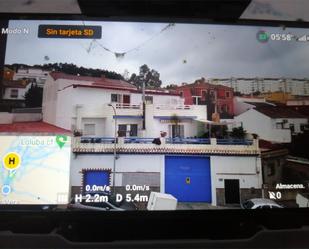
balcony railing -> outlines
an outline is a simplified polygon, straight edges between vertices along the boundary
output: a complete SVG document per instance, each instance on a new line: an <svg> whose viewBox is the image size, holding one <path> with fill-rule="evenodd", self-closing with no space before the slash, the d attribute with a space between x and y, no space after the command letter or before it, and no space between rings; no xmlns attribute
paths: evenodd
<svg viewBox="0 0 309 249"><path fill-rule="evenodd" d="M110 137L75 137L73 140L73 153L114 153L116 148L117 153L139 153L143 154L147 153L156 154L212 154L219 155L217 154L232 155L255 155L260 154L257 140L223 140L212 138L211 139L185 138L180 139L178 138L161 138L161 143L153 143L154 138L120 137L116 140L117 144L115 147L115 139Z"/></svg>
<svg viewBox="0 0 309 249"><path fill-rule="evenodd" d="M116 105L116 109L141 109L141 105L126 104L124 103L117 103Z"/></svg>
<svg viewBox="0 0 309 249"><path fill-rule="evenodd" d="M207 138L165 138L166 145L167 144L211 144L211 140ZM216 139L216 144L221 145L251 145L253 144L253 140L243 139ZM109 144L114 143L115 139L112 137L81 137L80 140L81 143L92 143ZM124 139L124 143L127 144L152 144L154 138L148 138L130 137L126 137L122 139Z"/></svg>
<svg viewBox="0 0 309 249"><path fill-rule="evenodd" d="M192 108L192 106L188 105L155 105L154 107L155 109L164 110L191 110Z"/></svg>
<svg viewBox="0 0 309 249"><path fill-rule="evenodd" d="M245 139L217 139L217 144L220 145L251 145L253 144L253 140Z"/></svg>
<svg viewBox="0 0 309 249"><path fill-rule="evenodd" d="M204 138L167 138L166 141L166 143L173 144L210 144L210 139Z"/></svg>

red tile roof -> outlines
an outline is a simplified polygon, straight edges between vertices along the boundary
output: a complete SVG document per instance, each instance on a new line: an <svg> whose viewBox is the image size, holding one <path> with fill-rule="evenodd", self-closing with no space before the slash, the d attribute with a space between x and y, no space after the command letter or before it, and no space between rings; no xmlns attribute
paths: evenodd
<svg viewBox="0 0 309 249"><path fill-rule="evenodd" d="M276 106L268 106L266 107L258 107L254 109L257 110L257 111L271 118L305 118L307 117L303 115L286 107Z"/></svg>
<svg viewBox="0 0 309 249"><path fill-rule="evenodd" d="M211 84L207 82L199 81L199 80L195 82L190 84L185 84L177 87L177 89L190 88L195 87L193 88L198 88L215 89L224 89L228 90L233 91L233 88L218 84Z"/></svg>
<svg viewBox="0 0 309 249"><path fill-rule="evenodd" d="M62 134L71 134L71 131L64 129L58 127L44 122L17 122L19 123L7 124L0 124L0 132L4 132L23 133L43 133Z"/></svg>
<svg viewBox="0 0 309 249"><path fill-rule="evenodd" d="M96 88L101 88L117 90L125 90L136 93L142 93L142 91L135 86L125 81L106 78L104 77L97 77L83 76L71 75L60 72L54 72L50 73L51 77L55 80L60 79L65 79L77 81L89 81L89 83L77 82L79 83L77 83L66 87L71 87L72 85L75 89L77 87ZM180 94L175 91L167 91L164 89L147 89L146 88L145 93L151 95L167 95L180 96L178 95Z"/></svg>
<svg viewBox="0 0 309 249"><path fill-rule="evenodd" d="M27 81L23 80L2 80L4 81L2 83L4 87L9 88L26 88L26 87L29 83Z"/></svg>
<svg viewBox="0 0 309 249"><path fill-rule="evenodd" d="M125 81L121 80L111 79L103 77L99 77L85 76L72 75L60 72L53 72L49 74L51 75L51 76L54 80L61 79L65 79L77 81L89 81L89 84L93 86L98 86L104 88L110 88L115 89L115 88L127 90L137 90L136 86L133 85ZM79 87L83 83L78 83Z"/></svg>

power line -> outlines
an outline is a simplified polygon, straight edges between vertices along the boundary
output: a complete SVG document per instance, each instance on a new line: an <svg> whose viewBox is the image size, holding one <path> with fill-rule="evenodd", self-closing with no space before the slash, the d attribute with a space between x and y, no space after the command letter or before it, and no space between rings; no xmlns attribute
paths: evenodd
<svg viewBox="0 0 309 249"><path fill-rule="evenodd" d="M94 44L96 44L103 49L108 52L114 54L117 59L125 58L124 57L125 55L132 52L136 51L140 49L144 46L149 42L156 38L156 37L160 35L164 32L175 26L175 23L169 23L160 30L160 31L144 41L135 47L131 48L124 52L114 51L108 48L101 43L96 39L93 39L89 45L89 46L86 50L89 54L94 47ZM83 25L86 26L84 21L82 20Z"/></svg>

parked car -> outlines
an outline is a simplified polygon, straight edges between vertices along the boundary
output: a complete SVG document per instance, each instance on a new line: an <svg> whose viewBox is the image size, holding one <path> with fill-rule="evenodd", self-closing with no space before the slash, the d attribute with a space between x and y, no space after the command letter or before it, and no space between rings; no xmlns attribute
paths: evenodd
<svg viewBox="0 0 309 249"><path fill-rule="evenodd" d="M91 193L91 197L89 199L86 194L82 197L82 201L78 202L77 203L73 197L67 207L68 209L69 210L83 210L104 211L120 211L133 210L137 210L137 209L136 205L132 202L129 203L125 201L117 202L114 196L108 193ZM96 198L96 195L99 195L100 197L104 196L108 196L108 201L102 201L98 202L94 200L98 198Z"/></svg>
<svg viewBox="0 0 309 249"><path fill-rule="evenodd" d="M270 209L283 208L283 206L278 204L274 201L270 199L258 198L253 198L255 199L251 199L244 201L241 205L241 207L244 209Z"/></svg>

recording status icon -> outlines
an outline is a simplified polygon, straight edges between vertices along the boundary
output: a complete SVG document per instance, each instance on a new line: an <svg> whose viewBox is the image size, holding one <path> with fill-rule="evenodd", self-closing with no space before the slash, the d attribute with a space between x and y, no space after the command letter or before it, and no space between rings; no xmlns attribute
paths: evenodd
<svg viewBox="0 0 309 249"><path fill-rule="evenodd" d="M265 32L267 31L260 30L262 31L258 31L256 35L257 40L262 43L266 43L269 39L270 37L269 33Z"/></svg>

